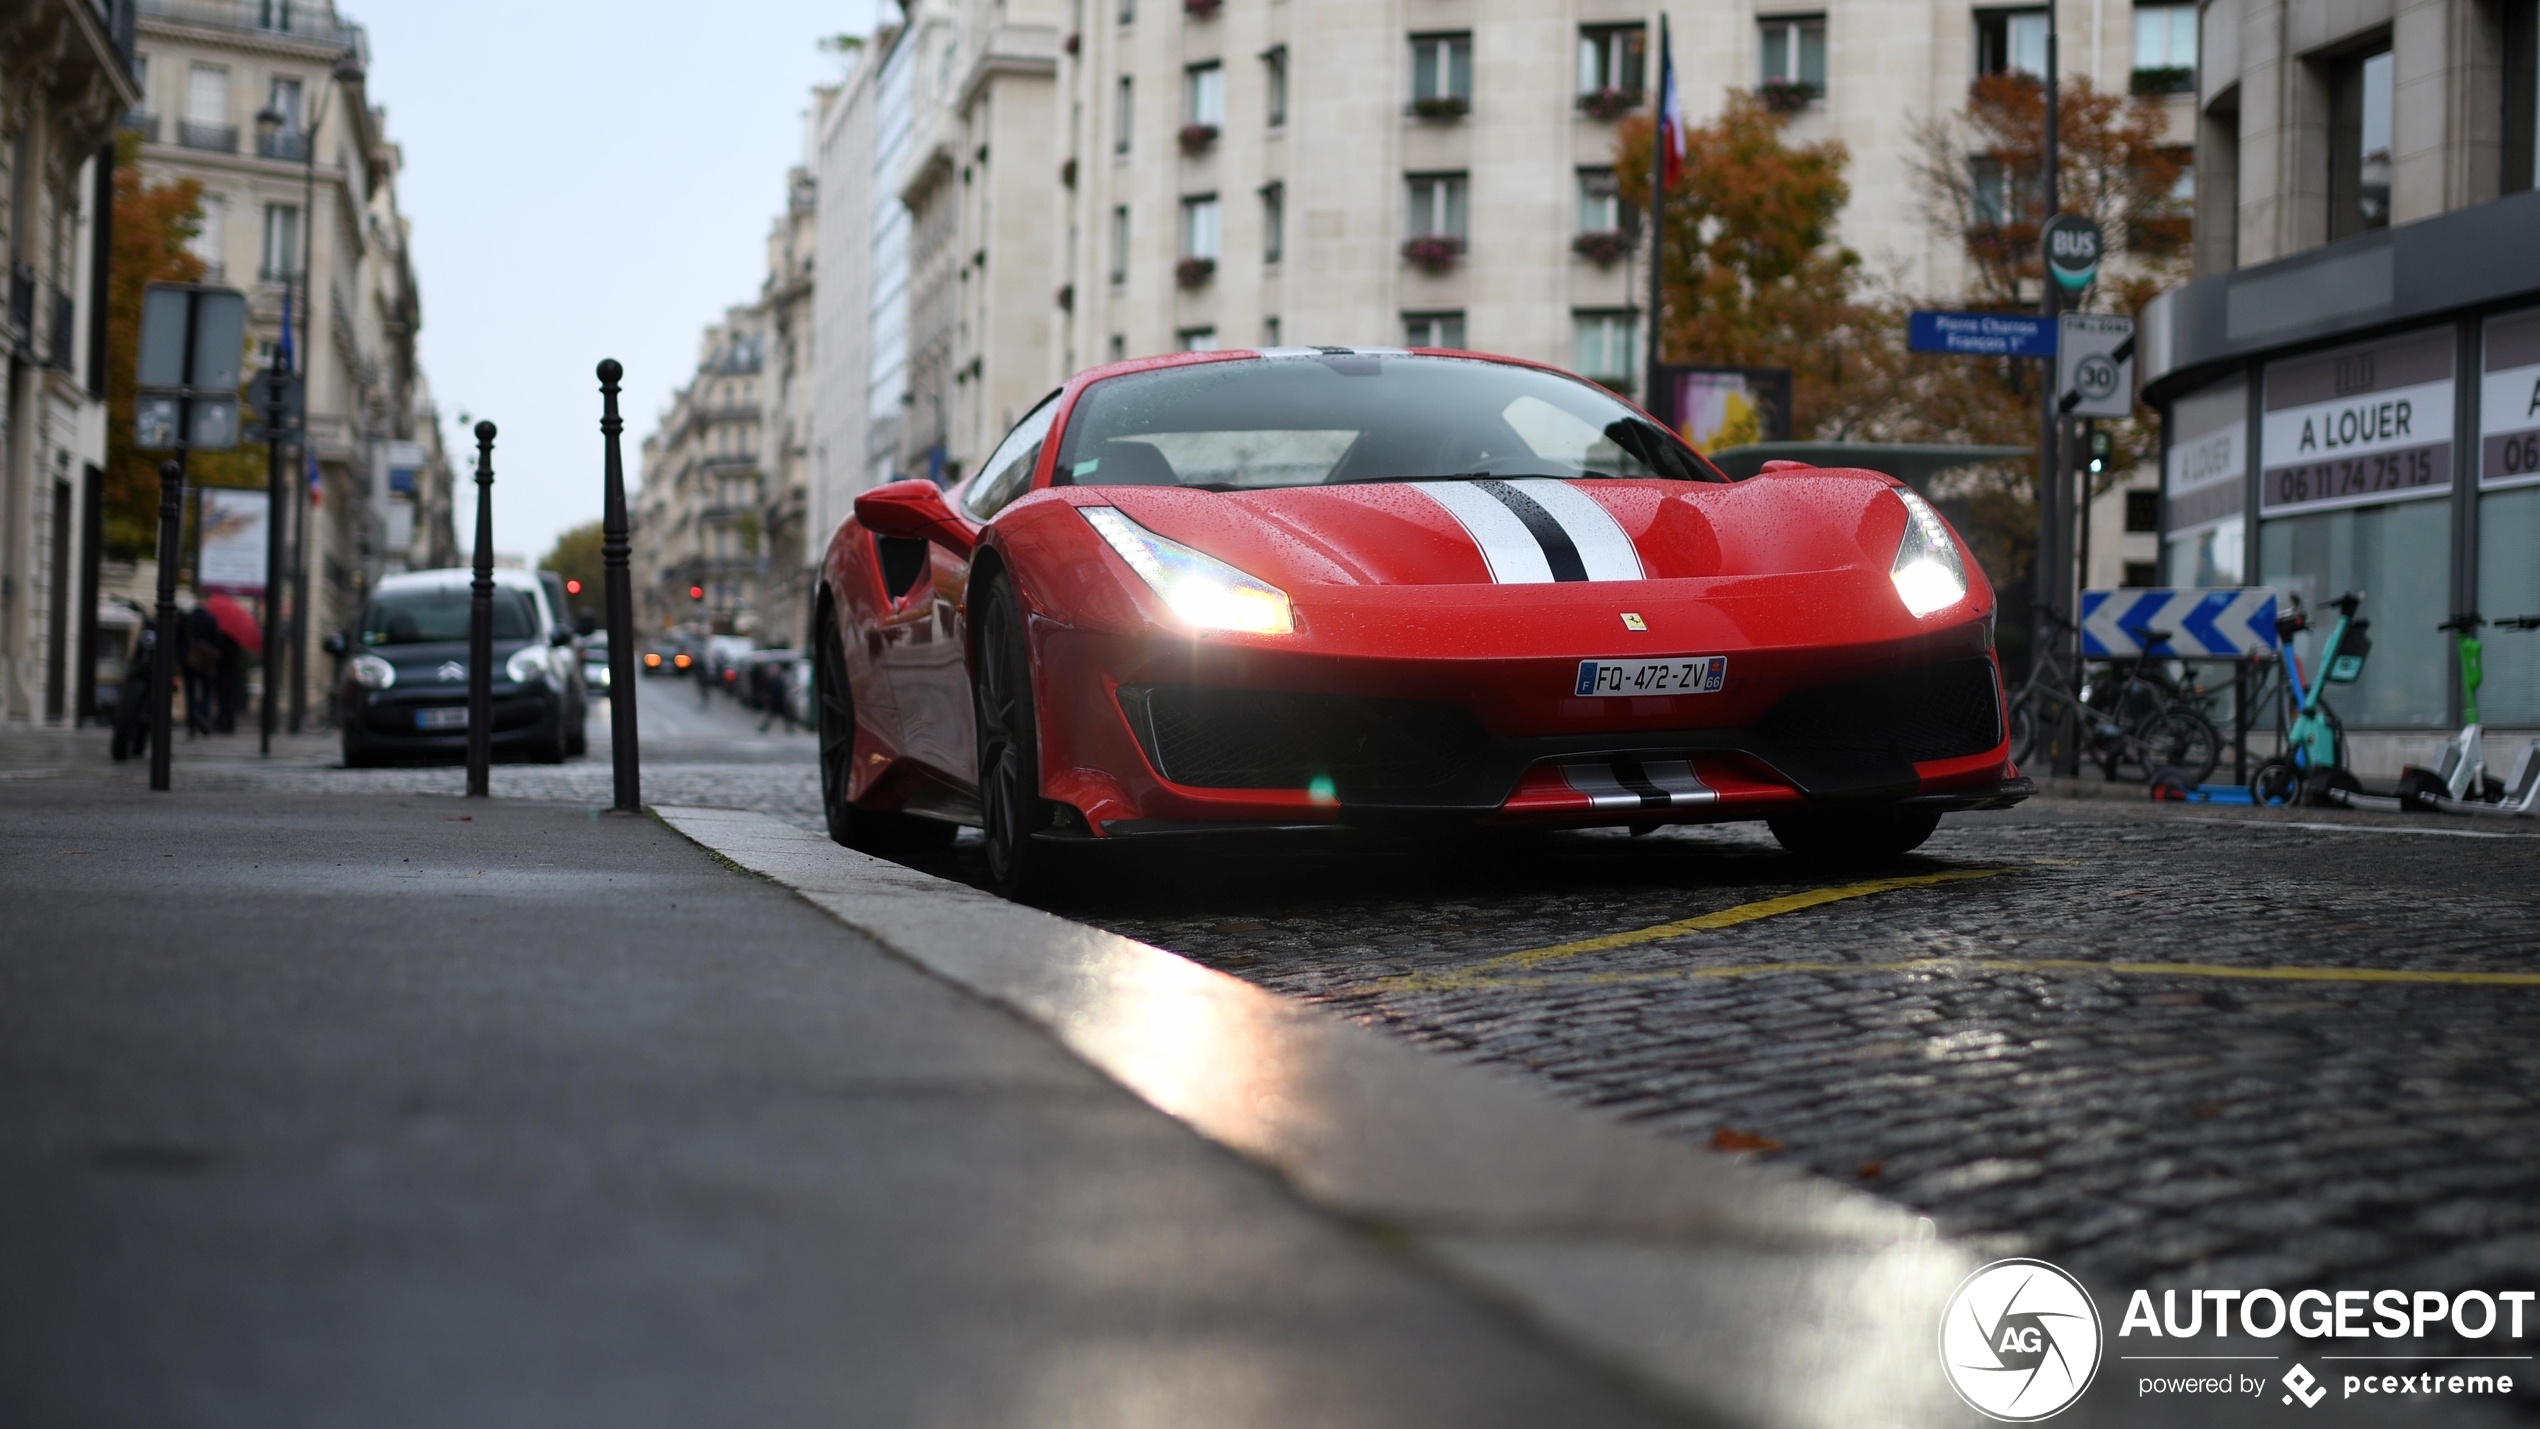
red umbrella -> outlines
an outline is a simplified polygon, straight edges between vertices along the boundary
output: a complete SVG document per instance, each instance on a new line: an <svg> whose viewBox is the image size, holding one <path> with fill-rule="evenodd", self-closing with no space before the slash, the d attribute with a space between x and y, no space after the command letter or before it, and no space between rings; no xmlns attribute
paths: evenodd
<svg viewBox="0 0 2540 1429"><path fill-rule="evenodd" d="M245 649L252 651L261 650L263 641L259 626L250 612L236 598L224 593L215 593L206 598L204 604L223 632Z"/></svg>

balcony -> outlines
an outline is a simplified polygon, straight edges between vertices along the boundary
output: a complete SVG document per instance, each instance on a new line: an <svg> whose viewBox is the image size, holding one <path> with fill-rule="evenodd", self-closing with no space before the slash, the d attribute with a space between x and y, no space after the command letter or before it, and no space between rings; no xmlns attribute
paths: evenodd
<svg viewBox="0 0 2540 1429"><path fill-rule="evenodd" d="M262 37L297 41L339 52L351 50L367 60L366 36L359 26L338 23L325 0L138 0L137 13L143 20L219 30L250 33Z"/></svg>
<svg viewBox="0 0 2540 1429"><path fill-rule="evenodd" d="M293 162L305 162L309 156L309 137L304 131L285 130L271 134L259 132L256 142L256 153L263 158Z"/></svg>
<svg viewBox="0 0 2540 1429"><path fill-rule="evenodd" d="M159 138L159 117L154 114L136 110L127 112L120 122L120 128L137 134L143 143L157 143Z"/></svg>
<svg viewBox="0 0 2540 1429"><path fill-rule="evenodd" d="M294 262L278 266L270 264L259 265L258 279L265 283L288 284L298 283L304 271Z"/></svg>
<svg viewBox="0 0 2540 1429"><path fill-rule="evenodd" d="M238 148L238 127L231 124L205 124L190 120L180 120L176 127L176 143L181 147L209 152L236 153Z"/></svg>

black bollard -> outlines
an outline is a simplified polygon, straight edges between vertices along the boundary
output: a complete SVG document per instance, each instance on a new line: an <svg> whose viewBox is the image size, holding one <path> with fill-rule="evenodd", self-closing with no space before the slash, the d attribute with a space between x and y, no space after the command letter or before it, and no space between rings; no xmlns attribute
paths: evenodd
<svg viewBox="0 0 2540 1429"><path fill-rule="evenodd" d="M286 486L284 458L285 380L287 372L280 347L276 347L269 370L265 436L268 444L268 479L267 546L262 607L262 690L260 706L260 755L269 757L276 726L283 647L283 629L279 616L283 605L284 517Z"/></svg>
<svg viewBox="0 0 2540 1429"><path fill-rule="evenodd" d="M615 782L615 813L641 813L636 715L637 662L629 564L630 540L620 440L623 425L617 408L622 365L610 358L597 366L605 406L601 423L605 448L603 543L606 618L609 646L611 716Z"/></svg>
<svg viewBox="0 0 2540 1429"><path fill-rule="evenodd" d="M493 597L492 450L497 427L490 421L480 421L474 429L479 449L475 480L479 490L471 591L470 649L468 666L469 704L467 767L467 797L489 797L492 721Z"/></svg>
<svg viewBox="0 0 2540 1429"><path fill-rule="evenodd" d="M181 524L185 471L182 459L165 460L160 467L162 485L158 545L158 577L155 648L150 676L149 709L153 723L150 786L155 792L171 789L173 699L170 687L174 679L178 618L175 602L178 569L181 559Z"/></svg>

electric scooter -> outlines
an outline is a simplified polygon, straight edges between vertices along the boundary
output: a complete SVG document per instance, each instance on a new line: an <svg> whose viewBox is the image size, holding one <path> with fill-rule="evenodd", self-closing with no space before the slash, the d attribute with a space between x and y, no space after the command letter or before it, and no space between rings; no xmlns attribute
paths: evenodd
<svg viewBox="0 0 2540 1429"><path fill-rule="evenodd" d="M2476 633L2482 625L2526 631L2540 628L2540 614L2489 622L2474 612L2457 614L2436 628L2452 635L2463 681L2465 726L2445 747L2437 768L2410 766L2403 771L2397 795L2403 808L2413 811L2433 811L2519 817L2540 816L2540 741L2525 747L2508 780L2501 783L2487 772L2483 748L2483 729L2477 701L2483 681L2483 644Z"/></svg>
<svg viewBox="0 0 2540 1429"><path fill-rule="evenodd" d="M2278 617L2279 659L2297 711L2285 735L2284 752L2262 764L2250 777L2249 791L2257 805L2305 804L2351 806L2362 788L2345 766L2342 724L2323 696L2328 683L2349 684L2359 679L2371 648L2367 620L2356 618L2365 593L2352 591L2331 602L2340 614L2318 658L2319 677L2306 686L2293 649L2292 636L2309 627L2310 618L2295 597Z"/></svg>

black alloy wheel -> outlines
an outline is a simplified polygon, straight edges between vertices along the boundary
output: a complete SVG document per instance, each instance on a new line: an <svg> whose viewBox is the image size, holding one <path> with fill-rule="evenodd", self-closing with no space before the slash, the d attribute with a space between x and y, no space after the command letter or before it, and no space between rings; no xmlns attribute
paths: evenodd
<svg viewBox="0 0 2540 1429"><path fill-rule="evenodd" d="M1941 814L1936 810L1868 809L1852 812L1811 812L1772 816L1766 820L1773 835L1786 851L1800 858L1841 865L1879 864L1900 858L1922 845L1936 829Z"/></svg>
<svg viewBox="0 0 2540 1429"><path fill-rule="evenodd" d="M850 796L852 767L855 757L855 721L853 695L835 612L824 605L815 626L814 678L817 695L815 714L824 818L831 839L842 846L885 857L940 849L950 844L958 830L951 823L917 818L900 812L868 810L855 804Z"/></svg>
<svg viewBox="0 0 2540 1429"><path fill-rule="evenodd" d="M974 681L979 764L978 787L983 820L983 849L990 886L1005 897L1023 899L1044 892L1053 884L1057 849L1034 838L1051 824L1052 809L1040 795L1036 712L1025 628L1011 582L1000 574L992 579L978 609Z"/></svg>

